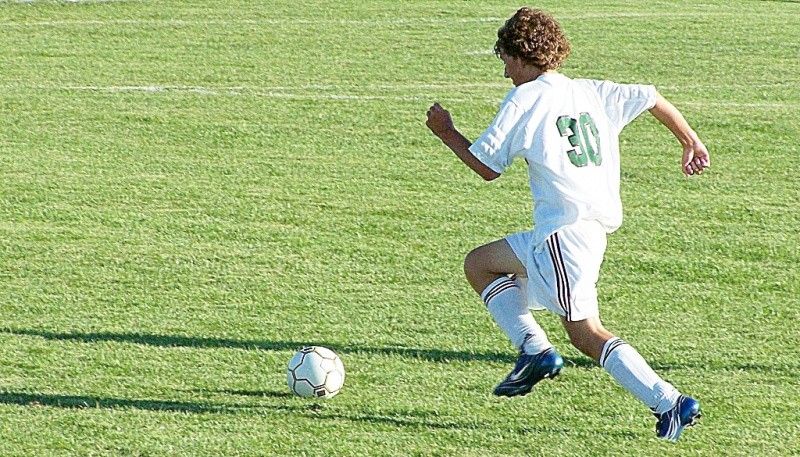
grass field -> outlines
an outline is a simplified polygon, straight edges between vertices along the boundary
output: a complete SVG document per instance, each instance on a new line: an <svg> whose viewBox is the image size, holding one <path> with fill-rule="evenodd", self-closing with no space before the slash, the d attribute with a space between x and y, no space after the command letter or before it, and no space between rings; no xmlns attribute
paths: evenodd
<svg viewBox="0 0 800 457"><path fill-rule="evenodd" d="M467 137L476 138L490 121L511 83L502 77L502 64L490 53L498 26L520 5L502 1L415 0L113 1L0 1L0 439L2 456L126 455L143 456L323 455L550 456L800 456L800 275L800 191L800 3L791 1L538 1L560 19L575 49L562 72L570 76L653 84L682 110L713 152L710 173L688 180L679 173L679 146L649 114L631 124L622 135L624 226L611 237L599 288L605 325L633 344L667 380L703 402L704 418L675 444L654 439L654 418L592 361L571 348L554 315L536 315L568 362L562 376L524 398L496 399L490 391L509 369L516 356L462 276L462 258L472 247L531 227L525 166L516 164L499 180L487 185L465 167L424 128L424 112L434 100L446 105ZM336 349L348 370L344 391L326 403L293 398L285 385L285 365L296 350L310 342Z"/></svg>

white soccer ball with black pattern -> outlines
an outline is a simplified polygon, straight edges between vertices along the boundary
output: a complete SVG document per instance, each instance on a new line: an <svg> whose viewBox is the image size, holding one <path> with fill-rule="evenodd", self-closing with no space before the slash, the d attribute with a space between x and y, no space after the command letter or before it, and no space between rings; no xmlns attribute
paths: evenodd
<svg viewBox="0 0 800 457"><path fill-rule="evenodd" d="M287 383L292 392L296 395L302 397L330 398L338 394L343 385L345 377L345 371L341 359L330 349L319 346L310 346L302 349L293 356L288 365L287 372Z"/></svg>

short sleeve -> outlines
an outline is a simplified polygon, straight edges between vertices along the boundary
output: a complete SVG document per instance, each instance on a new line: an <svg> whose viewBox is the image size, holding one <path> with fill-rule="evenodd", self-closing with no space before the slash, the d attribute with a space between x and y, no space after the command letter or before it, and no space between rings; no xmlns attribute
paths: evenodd
<svg viewBox="0 0 800 457"><path fill-rule="evenodd" d="M624 127L645 111L655 106L657 94L655 87L651 85L619 84L609 81L598 81L588 80L594 87L602 102L606 113L611 122L621 131Z"/></svg>
<svg viewBox="0 0 800 457"><path fill-rule="evenodd" d="M514 152L511 145L520 120L523 114L523 110L511 100L510 95L502 104L493 122L471 146L469 150L477 159L497 173L502 173L512 162L514 158Z"/></svg>

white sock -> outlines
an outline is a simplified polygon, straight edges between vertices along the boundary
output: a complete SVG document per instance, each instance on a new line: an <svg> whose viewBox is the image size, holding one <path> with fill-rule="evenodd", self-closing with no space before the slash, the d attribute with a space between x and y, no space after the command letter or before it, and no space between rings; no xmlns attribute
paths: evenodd
<svg viewBox="0 0 800 457"><path fill-rule="evenodd" d="M677 401L680 394L674 387L657 375L636 350L622 339L615 337L606 342L601 352L600 365L625 389L641 401L656 413L664 413L673 407Z"/></svg>
<svg viewBox="0 0 800 457"><path fill-rule="evenodd" d="M503 276L491 283L483 292L481 296L494 320L517 348L529 354L536 354L552 346L543 330L534 319L526 303L526 299L517 283L513 278Z"/></svg>

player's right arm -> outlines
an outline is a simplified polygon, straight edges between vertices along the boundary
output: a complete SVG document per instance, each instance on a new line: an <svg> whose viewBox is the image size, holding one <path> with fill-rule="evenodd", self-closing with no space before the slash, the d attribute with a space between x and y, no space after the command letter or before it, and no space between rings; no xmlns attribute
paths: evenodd
<svg viewBox="0 0 800 457"><path fill-rule="evenodd" d="M682 164L682 172L688 176L701 173L710 166L710 157L708 151L705 146L677 108L660 94L657 93L655 106L650 109L651 114L670 130L676 137L683 147Z"/></svg>
<svg viewBox="0 0 800 457"><path fill-rule="evenodd" d="M426 125L431 131L435 135L449 148L453 151L458 158L486 181L490 181L495 179L501 175L488 167L472 154L468 148L473 144L455 128L449 112L442 107L439 103L435 103L428 109Z"/></svg>

